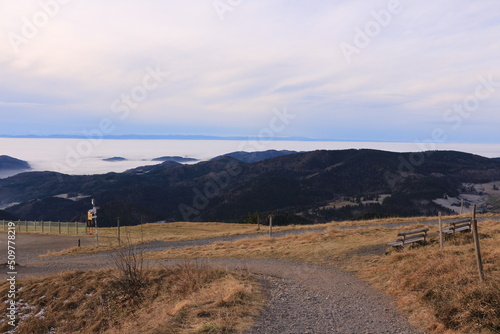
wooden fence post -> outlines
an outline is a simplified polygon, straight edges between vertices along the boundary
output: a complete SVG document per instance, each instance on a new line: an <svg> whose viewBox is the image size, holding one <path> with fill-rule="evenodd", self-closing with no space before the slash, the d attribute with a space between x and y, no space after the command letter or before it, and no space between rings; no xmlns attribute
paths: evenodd
<svg viewBox="0 0 500 334"><path fill-rule="evenodd" d="M118 244L120 247L121 243L120 227L120 217L117 217L117 234Z"/></svg>
<svg viewBox="0 0 500 334"><path fill-rule="evenodd" d="M61 234L61 223L62 222L58 221L58 233Z"/></svg>
<svg viewBox="0 0 500 334"><path fill-rule="evenodd" d="M477 223L476 216L476 204L474 204L473 207L472 220L471 220L473 236L474 240L475 250L478 269L479 274L481 283L483 280L484 282L484 273L482 259L480 248L479 236Z"/></svg>
<svg viewBox="0 0 500 334"><path fill-rule="evenodd" d="M442 223L442 215L440 211L439 214L439 218L438 216L439 222L439 232L440 244L440 248L442 249L444 248L443 231L442 233L443 228Z"/></svg>
<svg viewBox="0 0 500 334"><path fill-rule="evenodd" d="M75 222L75 227L77 236L79 234L78 231L78 222Z"/></svg>
<svg viewBox="0 0 500 334"><path fill-rule="evenodd" d="M69 235L70 234L69 231L69 224L70 226L69 222L66 222L66 226L67 234Z"/></svg>

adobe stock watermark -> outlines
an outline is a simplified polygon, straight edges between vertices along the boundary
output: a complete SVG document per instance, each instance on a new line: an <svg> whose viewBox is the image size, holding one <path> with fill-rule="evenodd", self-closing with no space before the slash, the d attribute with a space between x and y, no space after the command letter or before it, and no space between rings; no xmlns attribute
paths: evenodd
<svg viewBox="0 0 500 334"><path fill-rule="evenodd" d="M131 89L129 94L123 93L120 98L114 100L111 105L111 110L115 113L120 114L119 119L124 120L128 118L131 110L138 108L140 103L144 101L148 98L149 92L156 90L170 74L169 72L162 72L158 65L154 69L148 66L146 69L147 72L143 78L141 85L136 85Z"/></svg>
<svg viewBox="0 0 500 334"><path fill-rule="evenodd" d="M238 7L242 4L243 0L214 0L213 3L213 7L222 22L223 21L225 20L227 14L232 12Z"/></svg>
<svg viewBox="0 0 500 334"><path fill-rule="evenodd" d="M483 76L479 77L480 84L477 85L473 94L466 97L461 103L457 103L443 114L443 120L448 123L453 124L451 129L458 130L461 126L464 119L469 119L473 112L478 110L481 102L490 98L495 92L497 88L500 88L500 81L494 81L492 73L486 78Z"/></svg>
<svg viewBox="0 0 500 334"><path fill-rule="evenodd" d="M279 109L275 109L272 111L273 115L268 122L268 126L261 129L258 133L256 137L250 138L246 141L239 145L238 150L241 151L247 151L247 150L252 152L265 150L268 146L267 143L268 143L276 138L278 134L283 132L290 124L292 120L296 118L295 114L289 112L287 107L285 107L280 110Z"/></svg>
<svg viewBox="0 0 500 334"><path fill-rule="evenodd" d="M50 21L60 13L62 6L66 5L73 0L42 0L38 3L40 8L29 18L25 17L21 18L22 25L19 33L14 33L12 32L8 34L8 38L16 54L20 53L20 47L27 44L32 40L37 37L40 31L48 25Z"/></svg>
<svg viewBox="0 0 500 334"><path fill-rule="evenodd" d="M189 221L198 216L209 206L210 201L218 197L230 186L231 182L243 172L243 168L242 163L235 161L229 161L222 172L209 174L210 180L205 183L202 187L195 187L192 189L193 193L193 198L191 204L181 203L178 208L182 216L184 221ZM296 118L295 114L289 112L286 107L281 110L277 109L273 109L273 115L269 121L268 126L261 129L255 138L251 138L247 141L242 142L238 149L240 151L249 151L255 154L255 151L264 150L266 147L265 143L271 141L276 138L277 134L285 130L292 120Z"/></svg>
<svg viewBox="0 0 500 334"><path fill-rule="evenodd" d="M403 7L399 0L389 0L386 8L378 11L371 11L371 16L373 20L368 21L363 28L357 26L353 29L355 33L351 44L344 41L339 44L339 46L347 62L351 64L353 55L360 54L362 50L368 47L372 42L375 39L380 35L384 28L386 28L392 23L394 16L401 14L403 10Z"/></svg>
<svg viewBox="0 0 500 334"><path fill-rule="evenodd" d="M66 145L66 154L64 164L57 162L53 162L53 169L62 173L66 173L70 172L79 166L84 158L91 156L95 148L101 145L104 139L104 136L112 133L116 130L117 122L110 118L102 118L96 128L89 130L83 130L82 133L86 138L78 141L74 147L70 145ZM129 116L132 110L137 109L140 105L140 103L146 100L151 92L159 87L171 73L163 72L157 65L154 69L149 66L146 69L141 83L131 88L129 92L123 94L112 102L110 108L113 113L117 114L119 120L126 120Z"/></svg>
<svg viewBox="0 0 500 334"><path fill-rule="evenodd" d="M463 121L470 118L481 106L481 102L491 98L500 86L500 81L495 81L492 74L487 77L482 76L478 78L479 83L476 87L473 94L466 96L461 103L457 103L443 113L443 121L447 123L453 131L458 131L463 124ZM397 184L401 182L404 177L402 173L414 173L417 168L423 165L428 158L435 152L438 143L444 143L448 138L447 131L441 127L437 127L432 130L430 139L415 142L421 151L411 153L406 160L401 154L398 158L399 162L397 175L388 171L385 174L385 178L392 190Z"/></svg>

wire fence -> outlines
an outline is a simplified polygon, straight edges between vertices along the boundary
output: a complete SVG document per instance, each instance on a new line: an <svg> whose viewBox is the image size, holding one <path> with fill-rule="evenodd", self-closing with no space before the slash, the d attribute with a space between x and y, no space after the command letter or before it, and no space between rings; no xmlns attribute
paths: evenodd
<svg viewBox="0 0 500 334"><path fill-rule="evenodd" d="M63 222L41 221L12 221L16 225L16 232L40 233L55 234L82 235L88 234L87 223L77 222ZM5 220L1 220L0 225L3 231L8 231L8 225L11 221Z"/></svg>

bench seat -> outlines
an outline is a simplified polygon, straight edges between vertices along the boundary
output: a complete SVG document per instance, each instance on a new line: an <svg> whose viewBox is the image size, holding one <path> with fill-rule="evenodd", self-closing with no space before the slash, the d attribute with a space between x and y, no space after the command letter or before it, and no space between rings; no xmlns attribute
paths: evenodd
<svg viewBox="0 0 500 334"><path fill-rule="evenodd" d="M424 228L426 229L422 229L405 232L400 232L397 236L403 238L399 238L394 242L387 243L388 246L399 247L403 247L408 244L419 242L423 242L425 243L427 236L428 228Z"/></svg>
<svg viewBox="0 0 500 334"><path fill-rule="evenodd" d="M470 232L471 230L471 225L470 220L468 220L464 223L463 221L461 222L450 223L450 226L447 227L442 230L443 233L449 235L453 234L457 232Z"/></svg>

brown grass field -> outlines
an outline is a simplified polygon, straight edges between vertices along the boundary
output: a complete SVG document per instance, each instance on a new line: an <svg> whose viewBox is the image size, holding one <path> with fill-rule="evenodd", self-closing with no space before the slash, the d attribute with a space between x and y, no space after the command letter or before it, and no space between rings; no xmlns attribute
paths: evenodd
<svg viewBox="0 0 500 334"><path fill-rule="evenodd" d="M24 319L19 323L16 333L22 334L45 333L172 333L231 333L242 332L250 327L263 306L263 299L259 285L248 276L186 263L175 269L151 270L145 272L138 294L130 294L121 281L118 271L105 271L73 272L40 279L35 279L18 282L22 297L18 304L19 316ZM13 328L3 320L0 324L0 332L5 333ZM0 295L7 296L7 286L4 282L0 287ZM6 314L8 304L0 303L0 312Z"/></svg>
<svg viewBox="0 0 500 334"><path fill-rule="evenodd" d="M193 240L247 234L253 234L260 233L265 236L268 232L268 226L261 225L260 227L253 224L237 224L210 222L201 223L199 222L176 222L174 223L153 223L135 226L122 227L120 232L122 243L128 245L156 241L178 241ZM369 220L334 222L324 224L306 225L276 226L272 227L274 232L293 230L319 229L333 227L362 226L384 224L399 224L409 222L416 222L435 221L436 217L413 217L411 218L389 218ZM117 235L117 228L99 228L99 246L95 245L80 247L75 247L65 250L57 252L50 252L43 257L75 254L94 253L108 250L112 250L119 246ZM458 218L461 216L447 216L442 219L453 218ZM494 216L491 214L479 215L482 217Z"/></svg>
<svg viewBox="0 0 500 334"><path fill-rule="evenodd" d="M261 227L262 237L164 251L144 254L144 259L190 259L240 257L245 258L273 258L297 260L312 264L339 267L354 274L374 287L393 297L412 324L429 333L461 334L466 333L494 334L500 332L500 221L490 220L479 224L486 282L479 282L471 233L459 234L448 237L442 251L437 240L437 226L424 224L437 218L394 218L353 222L340 222L302 227L292 226L273 230L327 227L325 231L275 238L266 235L267 227ZM174 269L148 271L145 280L147 287L141 290L140 298L129 296L120 284L122 280L112 271L82 272L63 274L44 279L19 282L23 290L23 301L20 307L26 318L20 325L18 333L38 333L57 325L57 333L120 333L139 332L138 324L147 324L150 333L223 333L238 332L250 327L253 319L262 307L263 299L259 286L246 275L188 265ZM128 244L157 240L185 240L256 232L256 225L219 224L215 223L176 223L172 224L151 224L127 229ZM397 232L430 227L430 242L423 246L413 246L400 251L387 247L386 242L395 241ZM367 225L396 224L416 221L416 225L405 227L363 227ZM111 241L107 247L91 248L83 252L93 252L117 247ZM116 229L108 229L102 236L113 240ZM3 283L0 287L0 294L6 296L7 285ZM350 230L339 230L344 226L357 226L361 228ZM0 326L0 332L8 329L4 321ZM1 303L0 311L5 311L6 303Z"/></svg>
<svg viewBox="0 0 500 334"><path fill-rule="evenodd" d="M127 245L158 241L179 241L203 239L245 234L268 233L267 226L259 226L252 224L238 224L210 222L206 223L194 222L177 222L173 223L153 223L135 226L130 226L122 227L120 232L122 243ZM116 249L119 246L117 228L99 228L99 246L94 245L81 247L76 247L58 252L52 252L43 256L56 256L74 254L94 253L103 251ZM272 229L276 232L295 229L307 229L314 228L321 225L305 225L301 226L277 226Z"/></svg>
<svg viewBox="0 0 500 334"><path fill-rule="evenodd" d="M360 278L395 298L399 306L407 315L413 324L429 333L500 333L500 222L494 220L480 223L481 244L486 279L484 283L479 282L472 238L470 233L451 236L445 241L445 249L441 250L437 241L437 227L420 224L404 228L362 228L355 230L339 230L332 227L323 233L313 233L271 239L267 237L217 243L210 245L178 249L170 249L162 252L146 254L146 258L154 259L175 258L239 257L292 259L320 265L337 266L354 273ZM434 235L428 245L412 247L399 251L387 248L384 244L395 240L397 232L429 226Z"/></svg>

